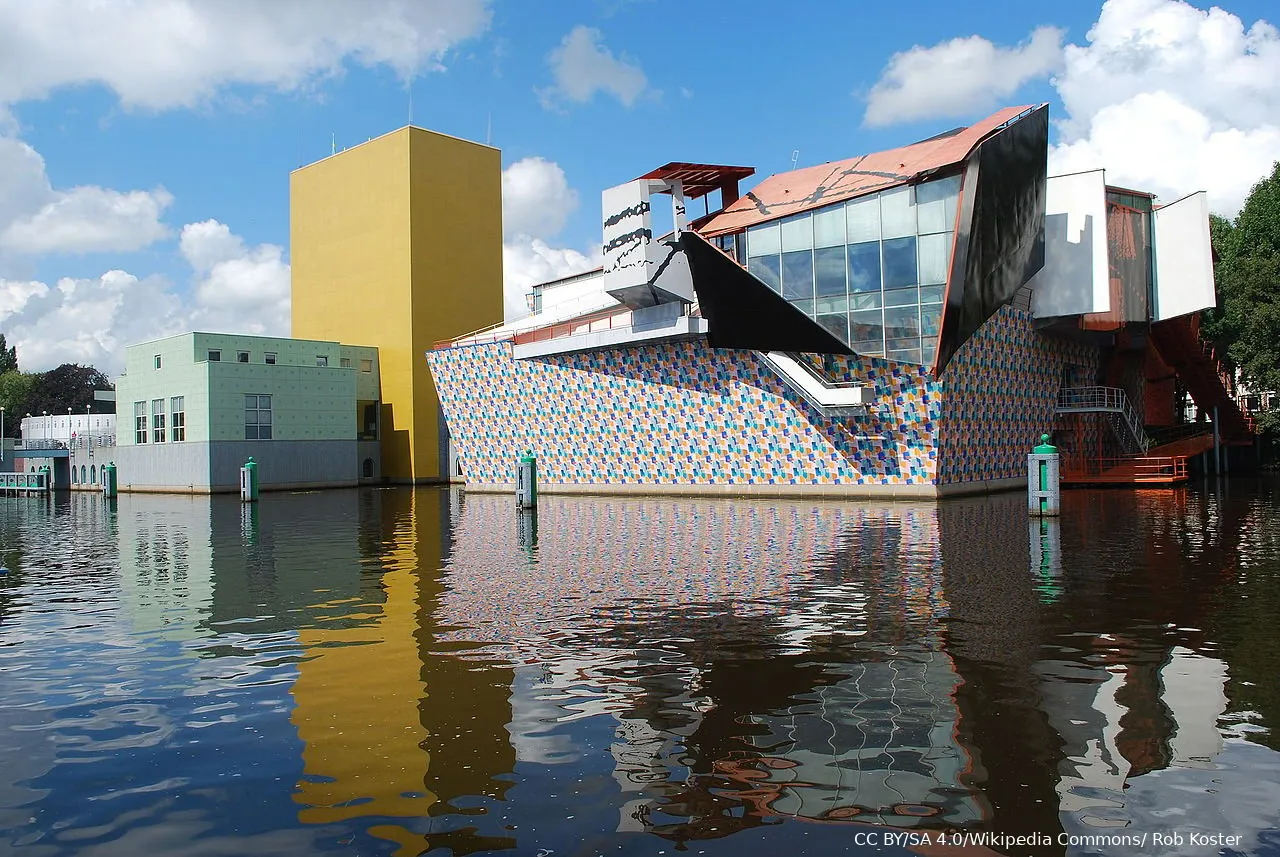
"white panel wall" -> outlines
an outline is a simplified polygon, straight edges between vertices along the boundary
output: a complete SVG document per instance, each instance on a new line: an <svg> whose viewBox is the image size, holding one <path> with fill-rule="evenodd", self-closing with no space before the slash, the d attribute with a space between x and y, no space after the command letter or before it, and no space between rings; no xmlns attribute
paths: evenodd
<svg viewBox="0 0 1280 857"><path fill-rule="evenodd" d="M1106 220L1106 188L1104 170L1049 177L1046 189L1046 250L1045 267L1032 279L1033 294L1032 309L1035 317L1042 318L1108 311L1110 307Z"/></svg>
<svg viewBox="0 0 1280 857"><path fill-rule="evenodd" d="M632 308L673 300L692 301L694 295L687 261L673 235L665 244L652 234L650 181L638 180L606 190L602 193L604 260L604 287L607 292ZM672 204L671 198L661 193L657 204Z"/></svg>
<svg viewBox="0 0 1280 857"><path fill-rule="evenodd" d="M1152 315L1154 320L1168 319L1216 306L1207 194L1201 191L1156 210L1153 218L1155 242L1155 305Z"/></svg>

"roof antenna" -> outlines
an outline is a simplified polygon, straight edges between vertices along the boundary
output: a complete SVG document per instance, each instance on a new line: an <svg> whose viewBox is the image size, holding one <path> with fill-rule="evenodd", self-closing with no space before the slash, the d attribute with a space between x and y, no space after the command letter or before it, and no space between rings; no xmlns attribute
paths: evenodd
<svg viewBox="0 0 1280 857"><path fill-rule="evenodd" d="M791 157L791 169L795 171L800 151L797 149L793 151Z"/></svg>
<svg viewBox="0 0 1280 857"><path fill-rule="evenodd" d="M488 114L486 129L486 146L491 146L492 115L491 109Z"/></svg>

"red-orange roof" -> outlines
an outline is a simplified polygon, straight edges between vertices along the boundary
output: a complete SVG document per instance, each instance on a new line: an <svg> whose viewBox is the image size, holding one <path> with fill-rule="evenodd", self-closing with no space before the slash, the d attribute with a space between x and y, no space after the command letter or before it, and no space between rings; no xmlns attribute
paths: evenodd
<svg viewBox="0 0 1280 857"><path fill-rule="evenodd" d="M1006 108L969 127L943 134L900 148L778 174L769 177L700 227L698 231L708 237L740 230L749 226L921 179L929 173L963 162L983 139L1034 107L1019 106Z"/></svg>
<svg viewBox="0 0 1280 857"><path fill-rule="evenodd" d="M685 162L671 162L638 178L642 179L677 181L682 182L682 194L687 199L695 199L731 183L736 188L738 182L753 175L755 171L753 167L683 163Z"/></svg>

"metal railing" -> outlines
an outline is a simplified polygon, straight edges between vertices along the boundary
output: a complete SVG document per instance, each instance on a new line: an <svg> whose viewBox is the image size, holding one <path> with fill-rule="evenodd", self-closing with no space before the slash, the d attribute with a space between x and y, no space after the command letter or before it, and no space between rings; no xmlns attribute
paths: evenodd
<svg viewBox="0 0 1280 857"><path fill-rule="evenodd" d="M1112 413L1120 416L1120 422L1127 433L1127 440L1132 440L1140 451L1146 451L1148 444L1143 419L1131 405L1124 390L1119 388L1098 386L1087 387L1064 387L1059 390L1056 406L1057 413Z"/></svg>
<svg viewBox="0 0 1280 857"><path fill-rule="evenodd" d="M755 352L763 362L771 368L785 385L819 412L828 417L851 416L865 416L868 410L865 389L858 403L838 401L848 397L846 392L871 386L862 382L833 381L821 374L804 359L799 359L799 355L783 353ZM802 373L812 384L807 384L794 373ZM812 387L820 388L821 392L815 391ZM829 393L830 397L824 396L822 392Z"/></svg>
<svg viewBox="0 0 1280 857"><path fill-rule="evenodd" d="M629 309L621 312L615 311L606 316L595 315L515 333L513 337L514 344L519 345L552 340L575 335L632 327L633 315Z"/></svg>
<svg viewBox="0 0 1280 857"><path fill-rule="evenodd" d="M67 443L63 441L51 438L24 438L18 440L14 445L13 449L28 450L42 450L63 449L67 448Z"/></svg>
<svg viewBox="0 0 1280 857"><path fill-rule="evenodd" d="M1183 481L1188 478L1188 466L1186 456L1136 456L1131 457L1074 458L1063 461L1063 478L1077 480L1085 478L1127 482L1160 482Z"/></svg>
<svg viewBox="0 0 1280 857"><path fill-rule="evenodd" d="M9 473L0 473L0 490L25 492L48 491L47 473L30 473L13 472Z"/></svg>

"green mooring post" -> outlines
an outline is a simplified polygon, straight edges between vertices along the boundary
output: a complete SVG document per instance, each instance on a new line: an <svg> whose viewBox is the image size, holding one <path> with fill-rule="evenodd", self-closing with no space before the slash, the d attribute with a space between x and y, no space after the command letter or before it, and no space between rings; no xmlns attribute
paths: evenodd
<svg viewBox="0 0 1280 857"><path fill-rule="evenodd" d="M523 509L536 508L537 500L537 488L536 457L530 450L520 457L517 469L516 489L517 507Z"/></svg>
<svg viewBox="0 0 1280 857"><path fill-rule="evenodd" d="M113 461L102 467L102 488L104 496L108 498L114 498L118 496L117 468Z"/></svg>
<svg viewBox="0 0 1280 857"><path fill-rule="evenodd" d="M259 497L259 491L257 465L251 455L241 470L241 500L246 503L257 502Z"/></svg>
<svg viewBox="0 0 1280 857"><path fill-rule="evenodd" d="M1059 474L1059 456L1057 448L1049 443L1050 438L1049 434L1042 434L1040 444L1036 446L1028 456L1028 497L1030 514L1041 516L1058 516L1060 507Z"/></svg>
<svg viewBox="0 0 1280 857"><path fill-rule="evenodd" d="M52 469L47 465L42 465L38 470L38 475L43 476L43 484L44 490L51 492L53 488L52 479Z"/></svg>

